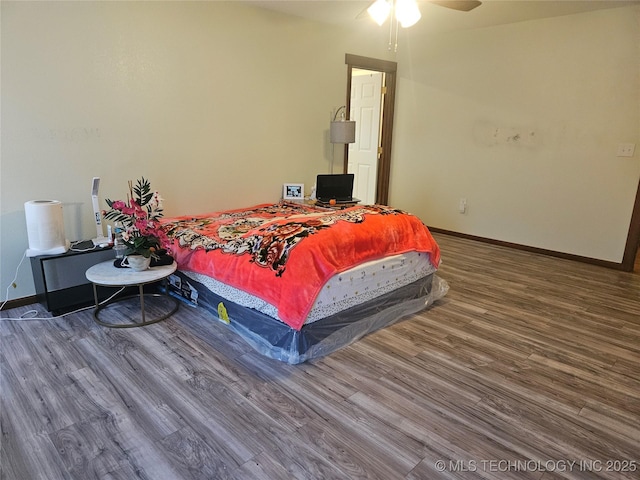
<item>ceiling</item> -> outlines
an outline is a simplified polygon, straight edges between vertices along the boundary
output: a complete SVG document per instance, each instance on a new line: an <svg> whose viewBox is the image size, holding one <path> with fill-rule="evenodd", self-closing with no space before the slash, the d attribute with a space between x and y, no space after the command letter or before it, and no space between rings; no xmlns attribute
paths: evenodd
<svg viewBox="0 0 640 480"><path fill-rule="evenodd" d="M543 18L566 15L607 8L614 8L632 5L640 5L640 0L567 0L563 1L549 0L483 0L482 5L469 12L462 12L436 5L427 0L417 0L422 14L422 19L414 28L428 29L428 33L441 33L454 30L477 28ZM365 11L372 1L350 0L245 0L245 2L258 7L329 24L357 27L364 24L374 24Z"/></svg>

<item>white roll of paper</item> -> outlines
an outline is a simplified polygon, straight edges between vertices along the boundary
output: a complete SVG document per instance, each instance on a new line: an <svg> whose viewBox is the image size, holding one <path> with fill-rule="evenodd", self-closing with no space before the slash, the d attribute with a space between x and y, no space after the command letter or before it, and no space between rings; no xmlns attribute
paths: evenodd
<svg viewBox="0 0 640 480"><path fill-rule="evenodd" d="M63 253L67 251L69 247L69 243L65 236L63 213L63 208L61 202L54 200L33 200L25 203L25 210L27 230L29 245L26 256L50 255Z"/></svg>

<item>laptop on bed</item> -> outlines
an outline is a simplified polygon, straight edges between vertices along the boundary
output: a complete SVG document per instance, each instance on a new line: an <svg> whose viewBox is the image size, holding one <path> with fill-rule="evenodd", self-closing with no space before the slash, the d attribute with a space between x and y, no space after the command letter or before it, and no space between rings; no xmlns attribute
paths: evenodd
<svg viewBox="0 0 640 480"><path fill-rule="evenodd" d="M316 198L318 203L329 205L334 200L336 205L353 204L360 202L360 200L352 196L354 180L354 174L318 174L316 182Z"/></svg>

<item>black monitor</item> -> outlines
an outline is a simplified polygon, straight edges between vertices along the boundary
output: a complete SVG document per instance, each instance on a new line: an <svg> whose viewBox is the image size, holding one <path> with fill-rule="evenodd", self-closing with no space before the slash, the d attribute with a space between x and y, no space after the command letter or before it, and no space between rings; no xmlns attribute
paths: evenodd
<svg viewBox="0 0 640 480"><path fill-rule="evenodd" d="M354 174L317 174L316 191L316 197L318 200L327 202L331 200L342 201L351 201L353 193Z"/></svg>

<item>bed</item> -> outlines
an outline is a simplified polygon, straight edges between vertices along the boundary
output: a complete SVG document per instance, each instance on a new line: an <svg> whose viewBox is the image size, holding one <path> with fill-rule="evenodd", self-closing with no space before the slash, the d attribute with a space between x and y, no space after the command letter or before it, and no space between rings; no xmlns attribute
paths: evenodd
<svg viewBox="0 0 640 480"><path fill-rule="evenodd" d="M210 311L263 355L288 363L295 364L321 357L348 345L367 334L396 322L427 307L447 293L448 285L435 274L440 262L440 250L426 226L415 216L397 209L379 205L364 205L341 209L329 209L301 203L280 202L227 211L163 219L163 225L172 244L170 250L178 265L178 271L170 280L171 285L191 302Z"/></svg>

